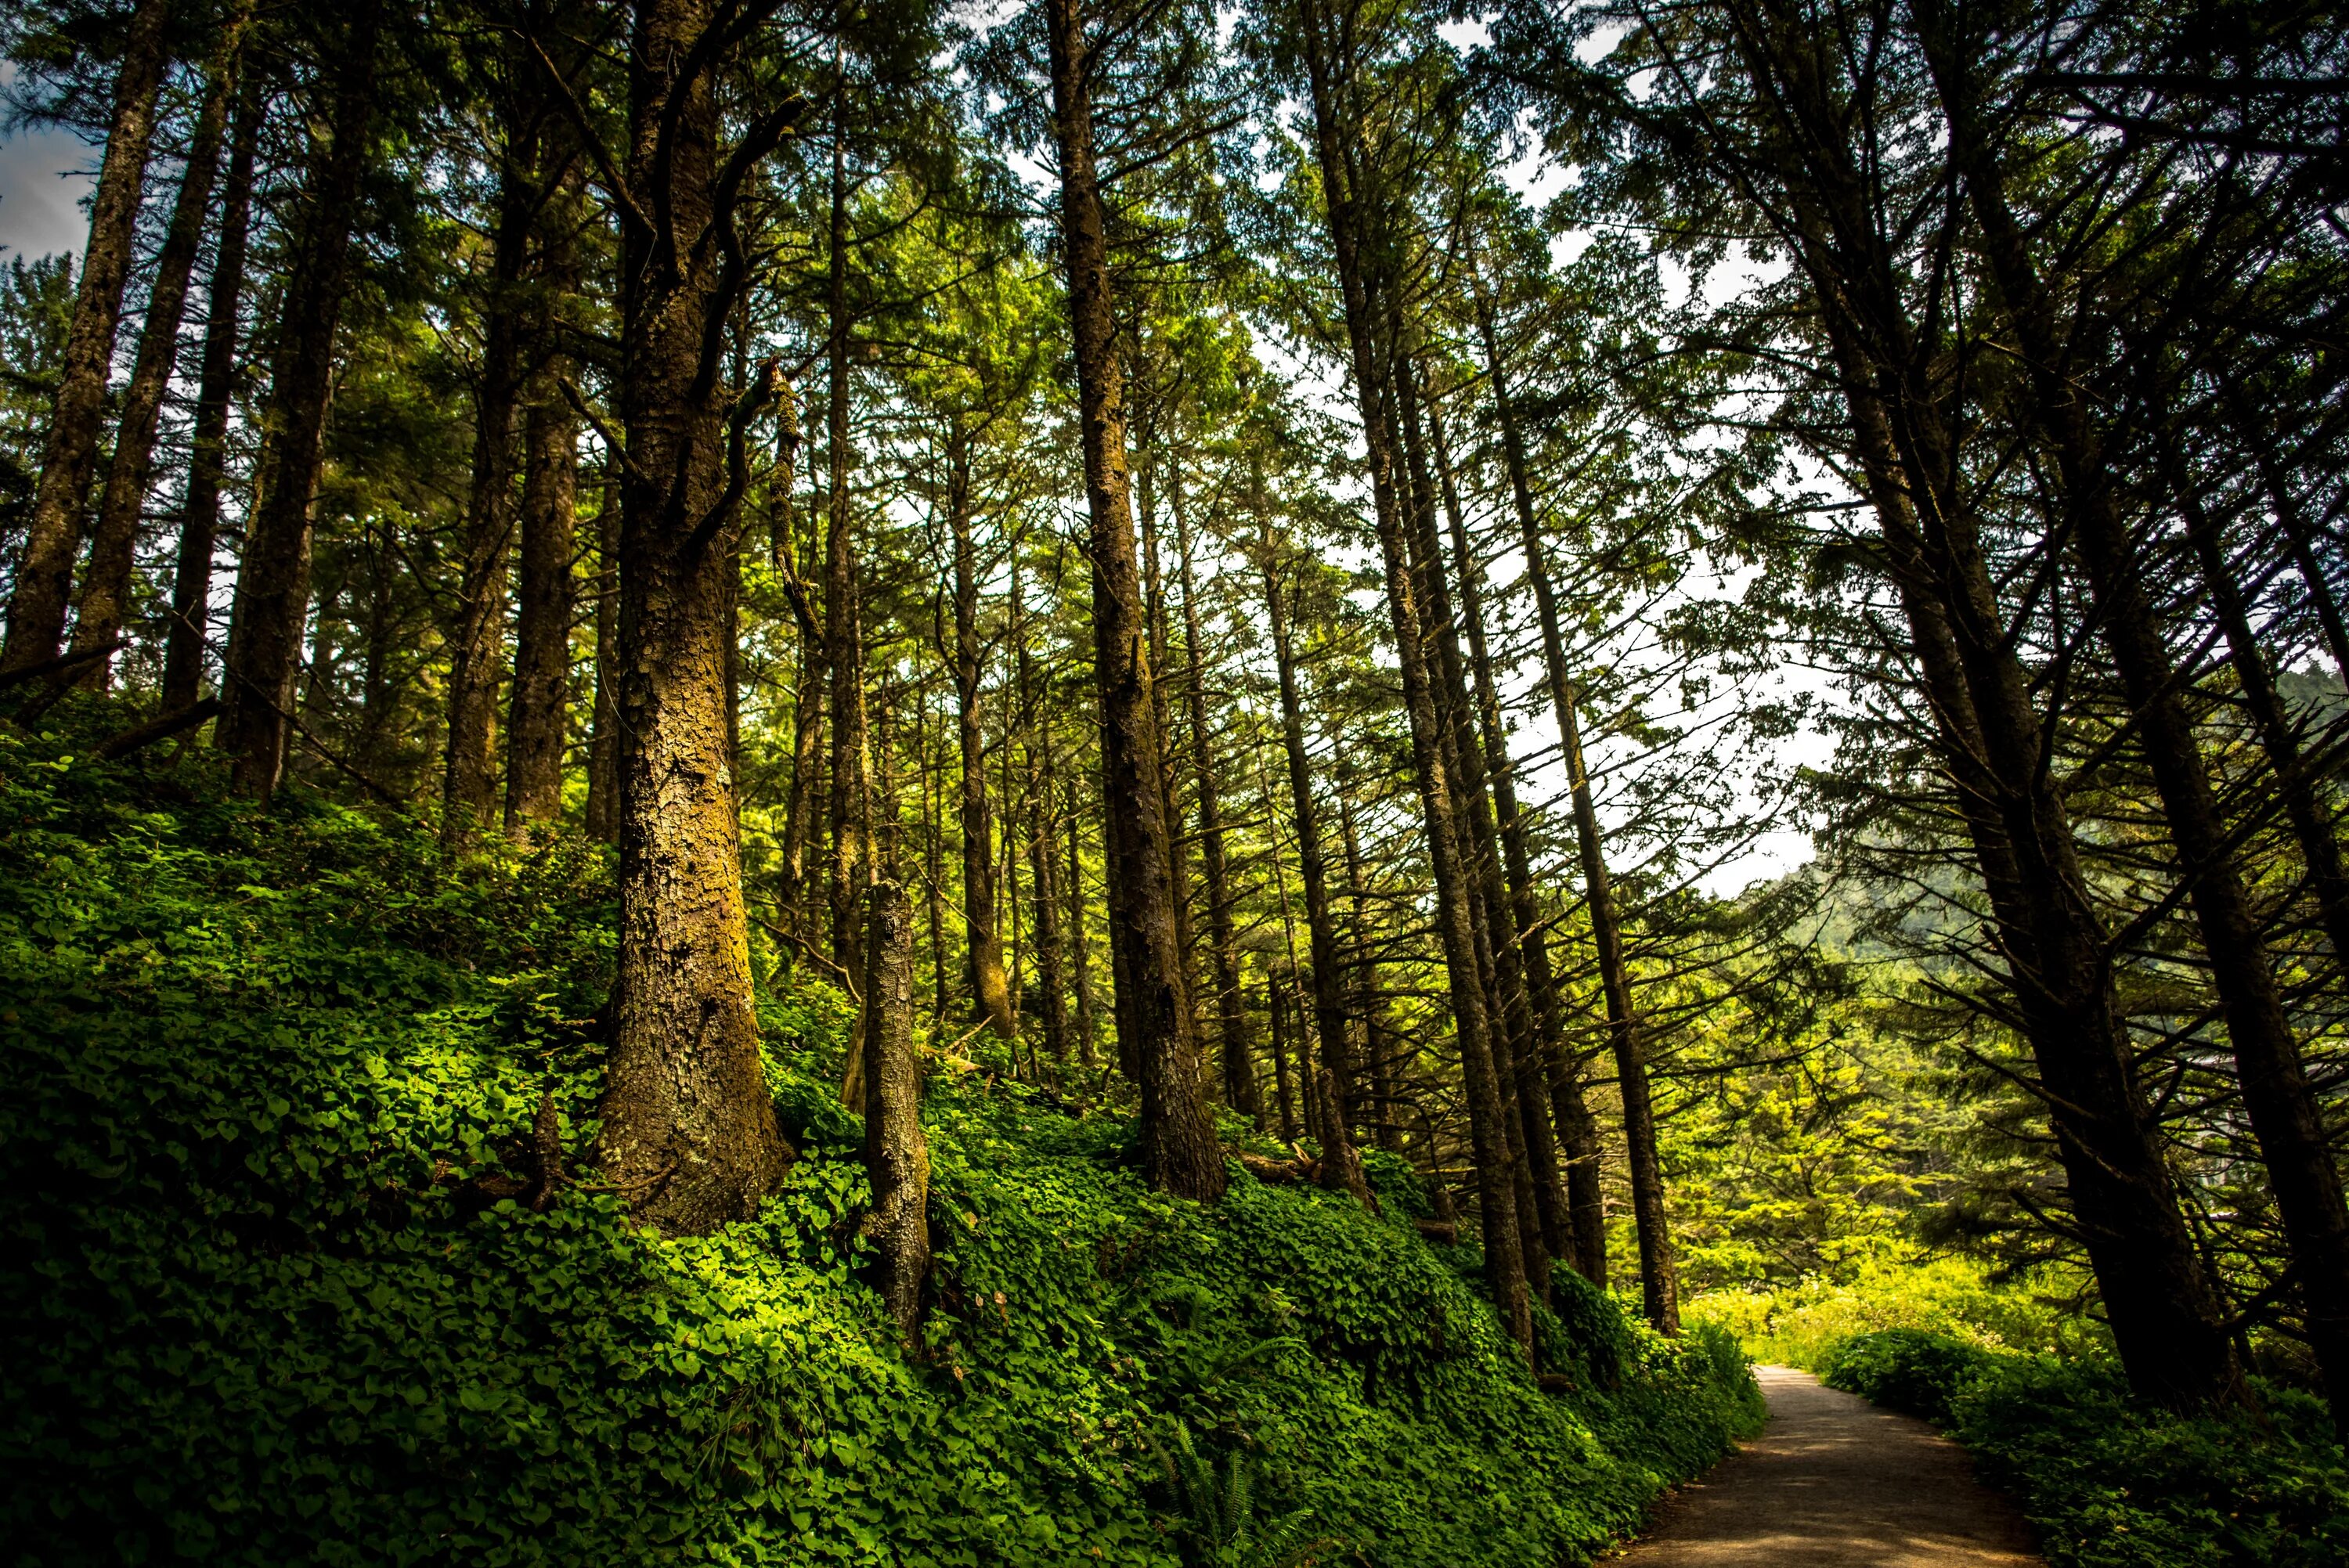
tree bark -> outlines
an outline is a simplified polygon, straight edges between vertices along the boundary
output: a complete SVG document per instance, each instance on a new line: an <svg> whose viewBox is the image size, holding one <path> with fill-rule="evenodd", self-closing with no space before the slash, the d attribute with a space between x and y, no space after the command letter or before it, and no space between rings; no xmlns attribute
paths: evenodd
<svg viewBox="0 0 2349 1568"><path fill-rule="evenodd" d="M619 638L620 833L618 972L596 1163L642 1218L671 1233L699 1233L752 1214L792 1160L765 1084L752 995L735 797L725 729L725 614L740 521L739 496L727 482L727 420L755 390L729 395L715 374L737 273L720 272L715 240L733 220L718 170L720 120L712 88L710 0L638 0L630 49L619 399L625 430Z"/></svg>
<svg viewBox="0 0 2349 1568"><path fill-rule="evenodd" d="M349 279L351 249L373 138L381 0L357 0L336 66L327 144L315 167L273 359L272 390L264 422L266 461L242 557L222 682L223 713L215 732L216 744L232 758L231 785L239 794L266 799L282 777L290 731L288 713L308 607L312 544L311 510L322 469L324 438L335 377L335 344Z"/></svg>
<svg viewBox="0 0 2349 1568"><path fill-rule="evenodd" d="M1080 415L1091 526L1096 677L1102 707L1103 767L1116 872L1111 882L1112 927L1120 940L1120 1030L1140 1057L1143 1162L1154 1185L1176 1195L1213 1202L1225 1191L1226 1166L1199 1093L1196 1050L1183 995L1170 873L1169 818L1164 795L1145 605L1142 602L1126 465L1123 377L1117 359L1103 213L1095 174L1088 46L1079 0L1045 0L1061 179L1061 227L1080 390Z"/></svg>
<svg viewBox="0 0 2349 1568"><path fill-rule="evenodd" d="M215 259L211 280L185 498L181 511L161 700L164 711L185 710L198 698L209 634L210 603L222 490L225 480L227 424L234 391L254 171L260 125L265 112L258 72L243 71L231 143Z"/></svg>
<svg viewBox="0 0 2349 1568"><path fill-rule="evenodd" d="M1545 1244L1551 1257L1578 1269L1582 1252L1572 1199L1563 1183L1548 1064L1560 1062L1566 1047L1562 1011L1547 954L1545 926L1537 903L1526 826L1516 796L1506 724L1492 668L1483 606L1482 567L1467 534L1438 402L1431 396L1425 408L1429 438L1442 495L1457 580L1478 730L1486 761L1506 880L1507 934L1495 937L1513 950L1528 1016L1528 1033L1519 1043L1515 1065L1516 1099ZM1569 1096L1579 1100L1579 1085L1568 1078Z"/></svg>
<svg viewBox="0 0 2349 1568"><path fill-rule="evenodd" d="M1323 1118L1322 1185L1349 1191L1369 1207L1372 1202L1352 1138L1352 1067L1338 942L1330 900L1316 805L1312 794L1300 697L1287 606L1272 541L1264 540L1264 588L1268 628L1275 651L1292 821L1307 915L1316 1039L1328 1078L1312 1080L1330 1101Z"/></svg>
<svg viewBox="0 0 2349 1568"><path fill-rule="evenodd" d="M2031 377L2033 419L2054 459L2063 521L2087 573L2105 645L2115 662L2173 840L2235 1057L2244 1105L2262 1152L2300 1288L2309 1344L2325 1379L2336 1427L2349 1435L2349 1209L2315 1096L2204 762L2089 410L2066 366L2051 302L2004 193L2003 174L1980 126L1967 65L1954 55L1957 39L1935 5L1920 25L1988 263Z"/></svg>
<svg viewBox="0 0 2349 1568"><path fill-rule="evenodd" d="M1185 686L1187 717L1192 734L1192 762L1198 808L1203 865L1206 885L1209 953L1215 984L1224 1098L1230 1109L1262 1124L1261 1096L1249 1046L1240 980L1228 854L1218 780L1218 765L1206 691L1205 646L1197 603L1191 536L1179 487L1173 495L1187 665Z"/></svg>
<svg viewBox="0 0 2349 1568"><path fill-rule="evenodd" d="M202 240L230 100L234 94L241 42L250 6L241 4L226 16L207 68L206 83L172 213L157 261L132 376L126 392L98 513L71 644L74 651L88 651L116 642L129 609L139 531L151 483L153 450L162 403L179 356L179 340L189 284ZM100 690L110 684L111 658L100 657L85 668L81 684Z"/></svg>
<svg viewBox="0 0 2349 1568"><path fill-rule="evenodd" d="M901 884L884 880L868 890L863 1038L864 1058L864 1161L873 1204L862 1230L875 1246L874 1282L905 1344L914 1345L919 1328L921 1293L930 1263L927 1210L930 1161L920 1115L921 1082L913 1029L912 909Z"/></svg>
<svg viewBox="0 0 2349 1568"><path fill-rule="evenodd" d="M1013 1039L1017 1026L1005 973L1002 944L997 927L994 868L994 839L987 785L981 699L982 657L978 625L978 583L970 515L970 469L968 435L957 427L947 435L947 521L952 547L954 635L952 670L957 696L960 782L958 799L966 954L966 981L977 1019L987 1022L999 1039Z"/></svg>
<svg viewBox="0 0 2349 1568"><path fill-rule="evenodd" d="M577 420L562 388L573 367L562 346L564 310L581 284L574 235L575 170L549 168L545 177L556 182L536 222L538 302L529 324L533 360L523 418L522 511L512 693L509 726L504 830L512 836L526 824L554 822L562 814L564 759L568 732L577 480Z"/></svg>
<svg viewBox="0 0 2349 1568"><path fill-rule="evenodd" d="M1381 559L1437 896L1436 923L1443 945L1480 1183L1480 1216L1488 1281L1503 1323L1522 1349L1531 1354L1532 1322L1517 1223L1504 1112L1477 955L1473 900L1453 777L1429 670L1419 595L1407 555L1386 407L1387 365L1379 338L1384 316L1361 252L1371 220L1357 210L1363 200L1340 119L1338 68L1319 0L1299 0L1326 210L1343 297L1352 368L1362 419Z"/></svg>
<svg viewBox="0 0 2349 1568"><path fill-rule="evenodd" d="M96 191L73 317L70 324L26 541L10 601L5 643L0 643L0 673L41 664L59 655L84 506L95 468L107 387L133 245L159 92L167 60L166 29L172 0L140 0L131 18L117 77L107 146Z"/></svg>
<svg viewBox="0 0 2349 1568"><path fill-rule="evenodd" d="M1095 1064L1097 1024L1092 975L1081 845L1079 811L1074 808L1080 787L1072 779L1068 789L1070 806L1066 811L1069 935L1076 1006L1076 1045L1080 1067L1090 1076Z"/></svg>
<svg viewBox="0 0 2349 1568"><path fill-rule="evenodd" d="M502 657L511 561L516 518L512 490L528 356L523 284L538 219L542 128L532 93L516 93L508 101L491 264L482 306L483 333L471 481L458 560L458 600L450 628L446 751L440 832L445 846L469 842L490 822L496 799L496 710Z"/></svg>
<svg viewBox="0 0 2349 1568"><path fill-rule="evenodd" d="M606 842L617 842L619 813L619 715L620 656L618 631L620 596L619 562L622 505L616 491L617 480L607 474L600 490L597 516L597 572L595 579L595 656L592 724L588 758L585 829L591 838Z"/></svg>
<svg viewBox="0 0 2349 1568"><path fill-rule="evenodd" d="M874 879L870 786L870 756L854 513L848 482L854 458L850 445L852 318L847 295L847 189L843 134L836 113L832 136L827 269L828 307L827 500L825 601L831 739L829 817L833 852L828 874L834 962L843 976L860 974L857 915L864 891ZM851 1079L860 1068L861 1052L850 1052ZM862 1099L851 1084L850 1103Z"/></svg>

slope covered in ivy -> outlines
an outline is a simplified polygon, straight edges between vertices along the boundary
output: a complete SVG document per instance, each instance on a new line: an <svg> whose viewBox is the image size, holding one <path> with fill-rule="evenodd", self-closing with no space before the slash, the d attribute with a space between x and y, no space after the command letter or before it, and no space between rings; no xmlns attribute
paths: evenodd
<svg viewBox="0 0 2349 1568"><path fill-rule="evenodd" d="M1549 1349L1578 1368L1571 1393L1538 1391L1475 1288L1475 1259L1432 1250L1410 1226L1417 1180L1397 1161L1377 1164L1387 1218L1317 1191L1236 1179L1213 1210L1155 1196L1133 1170L1131 1122L979 1074L936 1070L927 1089L936 1259L924 1345L901 1353L858 1274L856 1124L830 1101L844 1012L819 988L764 998L772 1083L802 1156L757 1221L698 1241L649 1234L579 1171L544 1213L503 1194L547 1085L572 1150L592 1135L611 924L603 852L573 841L450 867L416 829L291 792L267 816L222 800L198 768L79 762L69 727L44 740L0 732L0 1434L5 1537L21 1563L712 1563L1552 1564L1586 1559L1759 1417L1751 1378L1723 1337L1659 1340L1586 1287L1541 1325Z"/></svg>

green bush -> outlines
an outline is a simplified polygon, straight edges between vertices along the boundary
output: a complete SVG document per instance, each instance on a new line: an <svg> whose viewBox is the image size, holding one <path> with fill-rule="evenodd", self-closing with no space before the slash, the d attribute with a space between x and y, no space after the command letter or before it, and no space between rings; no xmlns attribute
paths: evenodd
<svg viewBox="0 0 2349 1568"><path fill-rule="evenodd" d="M2041 1532L2044 1553L2055 1568L2330 1568L2349 1560L2349 1470L2322 1405L2298 1391L2261 1387L2260 1416L2186 1418L2137 1401L2107 1362L1988 1351L1945 1336L1896 1330L1860 1337L1839 1348L1826 1377L1829 1384L1938 1420L1973 1454L1984 1480L2013 1496Z"/></svg>
<svg viewBox="0 0 2349 1568"><path fill-rule="evenodd" d="M1958 1339L1915 1330L1895 1329L1856 1337L1835 1350L1822 1374L1828 1386L1861 1395L1874 1403L1944 1424L1949 1420L1954 1401L1969 1387L1988 1360L1988 1352Z"/></svg>
<svg viewBox="0 0 2349 1568"><path fill-rule="evenodd" d="M1720 1336L1661 1340L1590 1291L1544 1319L1545 1342L1584 1373L1568 1396L1540 1392L1478 1292L1473 1256L1430 1249L1402 1216L1370 1216L1338 1194L1236 1179L1212 1210L1147 1191L1133 1170L1130 1119L1072 1114L1017 1085L937 1074L927 1088L936 1255L923 1346L905 1356L860 1273L858 1124L833 1098L846 1011L817 985L761 996L771 1083L802 1155L757 1220L702 1240L665 1239L636 1227L616 1198L575 1186L543 1215L493 1195L546 1091L574 1151L593 1136L612 929L604 852L573 841L449 862L425 832L289 791L268 814L221 799L202 771L95 766L4 730L0 735L0 1533L22 1565L198 1560L233 1563L1366 1563L1454 1568L1586 1561L1755 1420L1753 1381ZM1409 1173L1379 1167L1372 1179L1406 1208Z"/></svg>

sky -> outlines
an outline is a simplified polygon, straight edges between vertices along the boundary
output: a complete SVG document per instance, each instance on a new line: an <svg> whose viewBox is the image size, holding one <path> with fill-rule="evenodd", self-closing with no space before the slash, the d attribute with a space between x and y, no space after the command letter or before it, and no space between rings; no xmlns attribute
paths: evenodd
<svg viewBox="0 0 2349 1568"><path fill-rule="evenodd" d="M92 186L98 150L67 131L26 129L0 134L0 263L21 255L29 259L61 251L81 252L88 222L81 205Z"/></svg>

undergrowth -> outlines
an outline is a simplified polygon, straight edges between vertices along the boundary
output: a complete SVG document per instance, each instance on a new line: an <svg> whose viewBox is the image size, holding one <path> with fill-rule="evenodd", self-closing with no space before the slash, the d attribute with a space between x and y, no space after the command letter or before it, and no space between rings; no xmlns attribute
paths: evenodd
<svg viewBox="0 0 2349 1568"><path fill-rule="evenodd" d="M903 1355L859 1272L857 1124L833 1102L845 1009L820 985L761 997L772 1088L802 1155L757 1220L701 1240L644 1232L585 1172L544 1214L493 1194L546 1090L574 1155L592 1137L612 938L603 852L571 840L449 864L417 828L290 789L266 815L222 799L201 767L78 762L69 711L46 740L0 731L0 1534L22 1565L191 1559L234 1563L1365 1563L1452 1568L1580 1562L1635 1524L1654 1498L1758 1423L1759 1400L1734 1342L1717 1331L1666 1342L1585 1286L1540 1318L1547 1357L1575 1373L1570 1394L1539 1392L1475 1287L1474 1255L1431 1250L1408 1224L1416 1178L1392 1158L1372 1161L1390 1218L1316 1190L1235 1180L1212 1210L1151 1193L1133 1171L1132 1122L987 1078L937 1071L927 1088L936 1258L923 1346Z"/></svg>
<svg viewBox="0 0 2349 1568"><path fill-rule="evenodd" d="M1825 1361L1827 1384L1940 1423L1971 1451L1985 1481L2013 1496L2041 1533L2044 1553L2054 1568L2329 1568L2349 1560L2349 1473L2322 1404L2300 1391L2261 1386L2260 1416L2188 1418L2137 1401L2110 1361L1992 1350L1955 1337L1913 1330L1889 1330L1851 1338Z"/></svg>

